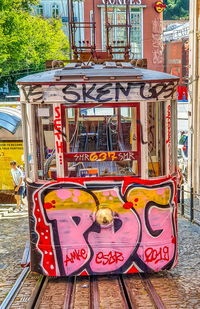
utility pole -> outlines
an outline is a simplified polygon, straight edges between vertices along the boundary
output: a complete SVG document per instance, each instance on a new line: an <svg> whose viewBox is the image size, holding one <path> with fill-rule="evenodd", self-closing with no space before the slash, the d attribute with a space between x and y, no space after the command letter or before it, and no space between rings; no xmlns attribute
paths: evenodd
<svg viewBox="0 0 200 309"><path fill-rule="evenodd" d="M189 52L189 116L189 140L188 167L188 182L189 186L194 188L194 192L200 193L200 77L199 79L200 71L200 0L190 0L190 26L189 45L190 43Z"/></svg>

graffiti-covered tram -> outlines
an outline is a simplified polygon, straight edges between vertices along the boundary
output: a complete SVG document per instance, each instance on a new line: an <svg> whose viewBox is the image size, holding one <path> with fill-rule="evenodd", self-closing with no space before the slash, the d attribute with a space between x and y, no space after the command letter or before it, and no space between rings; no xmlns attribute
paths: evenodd
<svg viewBox="0 0 200 309"><path fill-rule="evenodd" d="M33 75L19 79L18 84L20 90L24 140L24 151L28 196L31 254L31 270L51 276L92 275L122 273L149 272L164 270L175 266L177 262L176 189L176 173L177 169L176 154L176 94L178 78L167 74L135 68L129 63L106 64L100 65L88 65L86 69L82 64L69 64L63 68Z"/></svg>

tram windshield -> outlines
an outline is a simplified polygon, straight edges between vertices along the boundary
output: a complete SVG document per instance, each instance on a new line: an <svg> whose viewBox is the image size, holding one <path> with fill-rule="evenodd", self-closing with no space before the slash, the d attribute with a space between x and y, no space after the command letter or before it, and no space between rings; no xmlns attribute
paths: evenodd
<svg viewBox="0 0 200 309"><path fill-rule="evenodd" d="M173 100L171 103L163 102L146 102L144 111L141 104L133 103L126 107L122 106L104 105L98 107L84 106L69 107L66 105L32 105L32 111L28 113L31 117L28 122L32 122L32 137L30 141L32 151L30 163L30 177L34 172L37 174L36 179L47 180L65 177L94 177L117 176L131 176L149 178L153 177L164 176L175 171L175 164L174 160L169 161L169 157L173 158L173 154L175 154L175 143L171 143L171 139L175 139L174 132L170 129L175 126L175 113L173 116ZM169 114L168 103L170 107L170 116ZM59 176L58 168L62 176Z"/></svg>
<svg viewBox="0 0 200 309"><path fill-rule="evenodd" d="M138 175L139 170L138 165L138 150L137 139L138 135L137 124L137 107L122 107L114 108L110 107L106 108L99 107L95 108L66 109L66 119L68 119L69 137L69 152L74 155L65 155L66 159L69 163L74 157L74 161L69 164L68 172L68 176L72 175L83 176L87 175L106 176L131 175ZM78 172L74 175L73 168L79 162Z"/></svg>

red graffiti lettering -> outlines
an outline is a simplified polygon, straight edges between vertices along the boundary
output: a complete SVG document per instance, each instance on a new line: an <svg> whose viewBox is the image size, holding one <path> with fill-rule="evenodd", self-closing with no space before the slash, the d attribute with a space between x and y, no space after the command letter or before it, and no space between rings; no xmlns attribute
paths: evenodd
<svg viewBox="0 0 200 309"><path fill-rule="evenodd" d="M63 153L63 143L58 141L56 141L56 149L57 153Z"/></svg>
<svg viewBox="0 0 200 309"><path fill-rule="evenodd" d="M56 141L56 149L57 153L62 154L63 152L62 134L61 130L62 128L61 116L60 107L55 107L55 111L54 128L54 133ZM60 164L62 165L62 160L60 160Z"/></svg>
<svg viewBox="0 0 200 309"><path fill-rule="evenodd" d="M61 121L61 119L57 119L57 117L54 121L54 127L56 131L60 131L62 128ZM62 132L58 132L60 133Z"/></svg>
<svg viewBox="0 0 200 309"><path fill-rule="evenodd" d="M146 249L145 252L146 262L151 262L155 261L155 264L159 262L160 261L169 261L169 248L165 246L166 247L161 248L157 251L156 249L150 248Z"/></svg>
<svg viewBox="0 0 200 309"><path fill-rule="evenodd" d="M75 260L79 260L80 262L81 258L85 260L87 257L87 255L85 249L77 250L76 249L71 253L68 255L70 256L66 255L66 260L64 262L67 267L68 262L73 263L74 263Z"/></svg>
<svg viewBox="0 0 200 309"><path fill-rule="evenodd" d="M168 136L167 137L168 139L166 140L166 144L171 143L171 108L169 104L168 106L166 120L167 118L167 132Z"/></svg>
<svg viewBox="0 0 200 309"><path fill-rule="evenodd" d="M168 144L169 158L169 172L171 175L171 107L172 106L168 105L166 120L167 118L167 137L166 144Z"/></svg>
<svg viewBox="0 0 200 309"><path fill-rule="evenodd" d="M56 115L55 118L60 118L61 114L60 112L60 108L58 105L56 108L55 106L55 111Z"/></svg>
<svg viewBox="0 0 200 309"><path fill-rule="evenodd" d="M96 258L96 262L97 264L101 264L102 263L104 265L108 264L111 265L111 264L120 262L124 260L123 254L120 252L115 251L111 251L107 254L105 254L102 252L97 253Z"/></svg>
<svg viewBox="0 0 200 309"><path fill-rule="evenodd" d="M55 135L57 138L57 140L60 140L61 138L62 133L60 132L56 132Z"/></svg>

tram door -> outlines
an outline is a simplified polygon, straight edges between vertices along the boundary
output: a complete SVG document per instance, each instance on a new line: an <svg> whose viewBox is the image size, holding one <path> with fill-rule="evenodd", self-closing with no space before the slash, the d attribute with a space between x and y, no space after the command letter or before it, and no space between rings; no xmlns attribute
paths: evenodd
<svg viewBox="0 0 200 309"><path fill-rule="evenodd" d="M139 104L131 104L131 107L115 107L111 106L107 107L90 107L68 108L62 105L62 123L64 135L63 140L64 164L64 177L83 177L124 176L128 175L135 176L140 176L141 172L140 155L140 136L139 113Z"/></svg>

